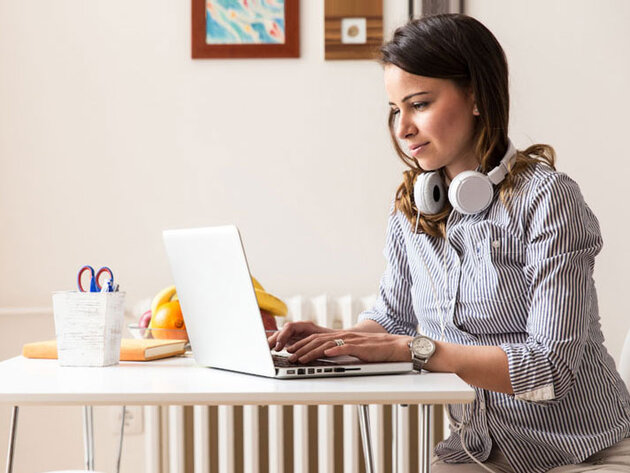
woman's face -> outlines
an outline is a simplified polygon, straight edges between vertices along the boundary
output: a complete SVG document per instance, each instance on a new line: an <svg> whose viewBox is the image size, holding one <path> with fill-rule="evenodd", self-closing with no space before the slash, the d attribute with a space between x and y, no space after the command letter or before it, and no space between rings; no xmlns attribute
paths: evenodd
<svg viewBox="0 0 630 473"><path fill-rule="evenodd" d="M385 86L390 106L395 113L394 132L403 145L404 151L411 156L415 157L423 170L430 171L445 167L450 180L464 170L475 169L479 164L474 155L473 146L473 136L476 112L473 95L459 88L452 80L425 77L409 73L394 65L386 65L384 74Z"/></svg>

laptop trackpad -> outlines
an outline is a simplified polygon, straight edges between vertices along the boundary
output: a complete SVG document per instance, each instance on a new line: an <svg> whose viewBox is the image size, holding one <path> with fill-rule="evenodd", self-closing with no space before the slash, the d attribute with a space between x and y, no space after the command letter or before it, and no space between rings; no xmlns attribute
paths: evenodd
<svg viewBox="0 0 630 473"><path fill-rule="evenodd" d="M339 355L335 356L323 358L319 358L315 361L334 364L351 364L364 363L359 358L349 355Z"/></svg>

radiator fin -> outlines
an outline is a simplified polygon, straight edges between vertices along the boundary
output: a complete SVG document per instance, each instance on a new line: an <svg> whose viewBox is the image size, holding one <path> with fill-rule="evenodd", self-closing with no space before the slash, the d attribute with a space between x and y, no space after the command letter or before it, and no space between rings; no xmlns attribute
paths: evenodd
<svg viewBox="0 0 630 473"><path fill-rule="evenodd" d="M356 406L295 406L193 406L191 416L184 416L180 408L168 408L169 452L161 458L155 450L147 451L147 472L156 473L156 463L161 463L161 473L182 473L192 465L195 473L364 473L365 469ZM419 460L422 410L415 405L397 408L390 406L370 405L369 410L375 471L381 473L396 471L403 473L419 471ZM334 298L325 294L310 298L299 295L285 299L289 310L286 320L303 321L311 320L320 325L335 328L349 328L356 324L358 314L373 305L376 295L358 298L348 295ZM150 412L147 424L147 447L155 448L160 435L158 407L147 407ZM438 405L435 409L433 439L441 439L443 431L442 409ZM398 429L400 443L393 446L393 430ZM184 447L192 443L196 446L194 450ZM193 424L186 428L186 422Z"/></svg>

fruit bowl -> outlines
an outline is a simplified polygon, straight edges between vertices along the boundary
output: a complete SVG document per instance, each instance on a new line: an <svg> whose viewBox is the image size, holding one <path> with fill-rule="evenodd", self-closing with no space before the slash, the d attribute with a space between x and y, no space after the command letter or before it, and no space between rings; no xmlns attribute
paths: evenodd
<svg viewBox="0 0 630 473"><path fill-rule="evenodd" d="M141 327L137 324L129 324L128 329L133 338L140 339L184 340L188 341L188 338L186 330L174 329L168 329L148 328ZM190 350L190 344L186 343L186 350Z"/></svg>

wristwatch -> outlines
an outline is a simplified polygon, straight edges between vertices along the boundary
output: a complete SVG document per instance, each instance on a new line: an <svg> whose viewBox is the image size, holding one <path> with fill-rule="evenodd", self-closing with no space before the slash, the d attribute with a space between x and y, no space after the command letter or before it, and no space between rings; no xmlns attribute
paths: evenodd
<svg viewBox="0 0 630 473"><path fill-rule="evenodd" d="M418 336L408 343L414 370L421 371L424 365L428 362L430 358L436 350L436 346L433 340L425 336Z"/></svg>

